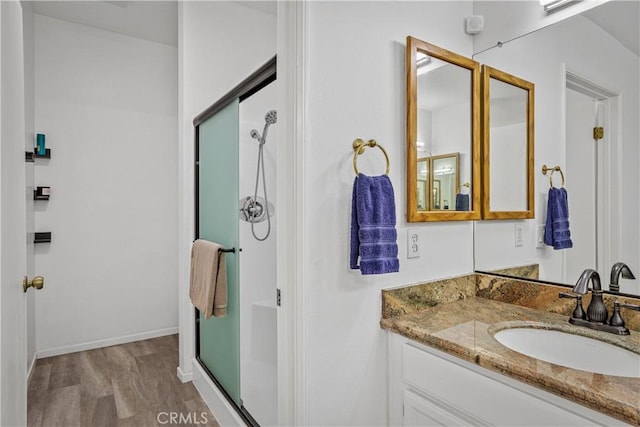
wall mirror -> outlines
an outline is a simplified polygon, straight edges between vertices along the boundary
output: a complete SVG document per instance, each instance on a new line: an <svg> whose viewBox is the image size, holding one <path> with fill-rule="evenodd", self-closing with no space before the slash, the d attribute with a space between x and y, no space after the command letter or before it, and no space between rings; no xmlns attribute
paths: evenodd
<svg viewBox="0 0 640 427"><path fill-rule="evenodd" d="M473 60L409 36L406 47L407 93L407 222L480 219L480 199L480 65Z"/></svg>
<svg viewBox="0 0 640 427"><path fill-rule="evenodd" d="M483 151L483 171L482 219L521 219L534 218L534 85L527 81L487 65L482 65Z"/></svg>
<svg viewBox="0 0 640 427"><path fill-rule="evenodd" d="M446 211L451 210L460 211L464 211L468 210L468 195L465 191L466 186L459 185L459 153L450 153L437 156L419 158L417 162L417 182L418 186L417 203L417 209L420 211Z"/></svg>
<svg viewBox="0 0 640 427"><path fill-rule="evenodd" d="M612 266L619 261L627 264L636 277L640 278L640 199L639 195L640 169L637 165L640 158L640 102L639 98L640 52L640 2L612 1L603 4L474 56L475 60L535 83L535 218L500 221L477 221L474 227L474 262L476 271L498 272L511 276L537 279L547 282L574 285L582 269L593 268L599 272L603 288L609 289ZM566 179L565 186L568 196L572 248L558 250L539 242L547 214L547 196L550 185L549 175L543 175L541 169L544 164L550 167L560 166ZM634 280L619 278L620 293L640 295L640 279ZM594 139L593 126L604 127L604 138ZM553 185L562 186L562 177L557 173L553 175ZM523 233L520 245L514 238L518 229Z"/></svg>

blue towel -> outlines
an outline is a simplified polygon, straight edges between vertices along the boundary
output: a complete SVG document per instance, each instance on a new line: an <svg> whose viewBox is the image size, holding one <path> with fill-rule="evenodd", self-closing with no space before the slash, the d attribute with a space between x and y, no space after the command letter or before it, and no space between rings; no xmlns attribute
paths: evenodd
<svg viewBox="0 0 640 427"><path fill-rule="evenodd" d="M467 194L458 193L456 196L456 211L469 211L469 195Z"/></svg>
<svg viewBox="0 0 640 427"><path fill-rule="evenodd" d="M350 264L350 269L360 269L363 275L399 272L396 221L394 191L388 175L370 177L360 173L355 179L352 196ZM358 266L358 256L361 260Z"/></svg>
<svg viewBox="0 0 640 427"><path fill-rule="evenodd" d="M552 188L549 189L548 198L547 215L545 228L544 243L550 246L553 246L555 250L570 248L573 246L570 233L569 224L568 199L566 188Z"/></svg>

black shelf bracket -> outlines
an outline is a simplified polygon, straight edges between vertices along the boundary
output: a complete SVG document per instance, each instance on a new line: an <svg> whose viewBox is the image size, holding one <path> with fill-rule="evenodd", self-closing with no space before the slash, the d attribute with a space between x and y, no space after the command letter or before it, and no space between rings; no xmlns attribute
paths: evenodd
<svg viewBox="0 0 640 427"><path fill-rule="evenodd" d="M46 243L51 242L52 238L52 233L50 232L36 232L35 235L34 239L34 243Z"/></svg>
<svg viewBox="0 0 640 427"><path fill-rule="evenodd" d="M45 148L45 154L42 155L38 154L37 150L36 148L34 154L35 158L41 158L50 159L51 157L51 150L47 148L46 150Z"/></svg>
<svg viewBox="0 0 640 427"><path fill-rule="evenodd" d="M50 196L50 187L46 186L37 186L34 190L34 200L49 200Z"/></svg>

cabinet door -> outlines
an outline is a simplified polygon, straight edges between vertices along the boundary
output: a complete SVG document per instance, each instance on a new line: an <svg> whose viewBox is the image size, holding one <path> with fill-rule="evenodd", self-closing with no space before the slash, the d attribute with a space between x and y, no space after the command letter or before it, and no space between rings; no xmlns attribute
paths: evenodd
<svg viewBox="0 0 640 427"><path fill-rule="evenodd" d="M428 349L417 343L399 340L397 348L401 358L401 384L404 393L411 393L421 399L423 403L427 400L442 412L461 421L457 424L442 422L438 425L474 425L519 426L561 426L624 425L619 421L574 403L458 359L434 349ZM407 418L407 397L403 394L405 425L435 425L427 419L436 419L438 411L426 412L421 405L419 413Z"/></svg>
<svg viewBox="0 0 640 427"><path fill-rule="evenodd" d="M404 390L403 403L404 411L403 426L468 426L470 422L460 419L435 403L408 390Z"/></svg>

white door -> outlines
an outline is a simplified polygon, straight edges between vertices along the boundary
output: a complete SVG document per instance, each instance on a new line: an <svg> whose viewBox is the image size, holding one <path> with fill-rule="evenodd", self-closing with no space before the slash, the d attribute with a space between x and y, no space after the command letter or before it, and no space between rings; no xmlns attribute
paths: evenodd
<svg viewBox="0 0 640 427"><path fill-rule="evenodd" d="M574 283L585 268L598 269L596 253L597 247L596 182L596 145L592 133L596 118L596 101L589 97L571 89L566 89L566 133L567 155L565 171L567 179L566 186L568 194L571 235L574 244L572 249L566 252L566 283ZM560 187L561 183L557 173L553 176L555 186Z"/></svg>
<svg viewBox="0 0 640 427"><path fill-rule="evenodd" d="M614 127L606 124L615 122L615 113L610 106L615 94L607 89L591 84L574 75L567 74L566 105L566 186L568 194L570 226L573 243L573 249L564 252L565 260L565 283L573 283L585 268L592 268L598 271L605 287L612 262L613 248L617 245L618 237L612 232L614 224L619 223L619 209L612 209L617 198L613 193L619 188L619 177L606 165L610 164ZM594 127L604 127L604 137L596 139L594 135Z"/></svg>
<svg viewBox="0 0 640 427"><path fill-rule="evenodd" d="M27 272L27 255L25 157L24 78L22 11L19 1L0 1L0 8L0 160L0 426L26 426L26 384L27 368L26 295L22 288L22 278Z"/></svg>

